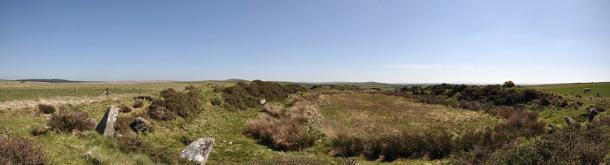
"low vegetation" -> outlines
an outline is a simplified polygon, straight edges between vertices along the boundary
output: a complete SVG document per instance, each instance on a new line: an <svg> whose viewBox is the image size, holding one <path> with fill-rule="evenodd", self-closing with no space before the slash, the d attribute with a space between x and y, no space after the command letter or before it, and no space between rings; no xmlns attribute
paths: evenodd
<svg viewBox="0 0 610 165"><path fill-rule="evenodd" d="M40 165L47 164L44 152L40 148L33 145L29 140L15 136L15 135L8 134L2 133L4 134L0 134L0 164L8 164L6 165L15 164L25 164Z"/></svg>
<svg viewBox="0 0 610 165"><path fill-rule="evenodd" d="M462 150L460 136L468 131L481 130L496 125L498 121L490 116L481 113L435 105L430 105L415 103L399 97L376 94L334 94L330 95L322 95L323 103L322 112L325 118L322 130L330 139L331 154L344 157L363 155L370 160L392 161L399 158L417 158L440 159L447 157L451 153Z"/></svg>
<svg viewBox="0 0 610 165"><path fill-rule="evenodd" d="M251 120L247 123L247 127L244 133L246 136L257 139L262 144L276 150L301 150L310 146L312 146L317 138L315 133L308 126L308 121L314 120L310 114L317 110L313 107L305 103L293 103L291 106L285 109L281 107L277 106L266 105L264 108L264 113L262 113L255 119Z"/></svg>
<svg viewBox="0 0 610 165"><path fill-rule="evenodd" d="M195 84L200 90L190 87L183 90L171 90L166 87L178 88L171 85L150 84L159 88L155 93L148 92L146 97L138 98L131 96L125 98L96 101L85 104L77 104L73 107L54 103L56 110L52 115L40 115L43 111L35 104L29 108L0 111L0 130L8 130L15 133L13 137L25 140L34 148L39 147L43 160L41 164L183 164L192 163L178 157L178 153L195 139L202 137L216 138L216 143L208 164L428 164L604 164L610 161L610 151L606 146L610 145L610 119L606 110L610 105L607 99L590 95L570 95L554 92L554 89L514 85L476 86L443 84L418 87L399 88L395 91L370 88L348 84L329 85L307 90L296 84L265 84L271 82L259 82L251 87L252 82L239 83L236 81L222 84ZM119 114L115 126L117 133L115 138L107 138L89 129L75 128L78 122L95 124L93 119L101 118L108 106L125 104L132 111ZM227 96L236 96L252 105L249 111L233 111L227 101ZM142 117L147 121L143 132L138 134L132 126L135 117ZM588 121L588 112L589 108L596 108L600 115ZM565 126L563 116L570 116L577 122L571 126ZM0 164L16 164L9 158L0 156ZM227 94L223 91L236 86L233 90L241 91L236 95ZM281 89L283 93L259 92ZM259 104L260 98L268 101L264 106ZM139 107L134 105L139 101L143 104ZM600 89L594 86L593 91Z"/></svg>
<svg viewBox="0 0 610 165"><path fill-rule="evenodd" d="M296 93L296 92L305 91L306 89L298 85L294 84L281 85L281 84L273 82L255 80L249 83L246 83L242 81L238 82L236 85L219 89L218 89L224 99L224 104L225 108L229 109L238 110L244 110L248 108L257 106L262 98L267 101L276 102L281 101L287 98L289 94Z"/></svg>
<svg viewBox="0 0 610 165"><path fill-rule="evenodd" d="M186 87L184 92L180 92L175 90L171 88L161 91L160 94L162 98L154 101L152 103L148 108L148 114L151 118L159 120L173 120L177 115L183 118L187 118L195 116L201 111L200 109L201 105L200 98L200 94L201 90L192 86L188 86L190 87Z"/></svg>
<svg viewBox="0 0 610 165"><path fill-rule="evenodd" d="M55 112L56 110L54 106L49 104L39 104L38 107L39 111L45 114L51 114Z"/></svg>
<svg viewBox="0 0 610 165"><path fill-rule="evenodd" d="M124 152L131 153L143 153L149 156L154 162L164 164L187 164L188 162L176 156L179 153L173 153L166 149L158 147L147 141L136 136L124 136L120 137L117 137L113 146Z"/></svg>
<svg viewBox="0 0 610 165"><path fill-rule="evenodd" d="M83 131L91 130L95 128L95 122L93 119L89 118L88 114L73 106L68 106L70 107L65 107L61 109L58 113L52 115L47 124L51 128L62 132Z"/></svg>

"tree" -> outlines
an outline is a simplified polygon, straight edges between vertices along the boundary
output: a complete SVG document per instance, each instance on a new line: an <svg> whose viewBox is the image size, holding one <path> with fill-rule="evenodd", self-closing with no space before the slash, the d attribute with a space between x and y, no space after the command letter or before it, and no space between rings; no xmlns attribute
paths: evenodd
<svg viewBox="0 0 610 165"><path fill-rule="evenodd" d="M515 86L515 84L511 81L510 80L505 82L504 81L503 87L508 88L516 87Z"/></svg>

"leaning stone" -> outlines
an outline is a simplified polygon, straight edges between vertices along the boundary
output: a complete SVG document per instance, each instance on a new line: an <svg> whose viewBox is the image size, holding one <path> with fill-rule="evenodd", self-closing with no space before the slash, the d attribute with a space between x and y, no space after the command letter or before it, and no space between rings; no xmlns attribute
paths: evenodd
<svg viewBox="0 0 610 165"><path fill-rule="evenodd" d="M114 128L118 113L119 113L119 108L116 107L112 105L107 110L99 123L96 127L96 131L104 135L102 136L110 137L114 136L115 130Z"/></svg>
<svg viewBox="0 0 610 165"><path fill-rule="evenodd" d="M212 151L212 150L214 143L214 139L212 138L207 137L205 138L200 138L188 145L185 149L181 151L180 156L180 157L185 158L191 161L194 161L201 165L205 165L209 157L209 155Z"/></svg>
<svg viewBox="0 0 610 165"><path fill-rule="evenodd" d="M565 116L564 119L567 125L570 126L576 122L571 118L569 116Z"/></svg>

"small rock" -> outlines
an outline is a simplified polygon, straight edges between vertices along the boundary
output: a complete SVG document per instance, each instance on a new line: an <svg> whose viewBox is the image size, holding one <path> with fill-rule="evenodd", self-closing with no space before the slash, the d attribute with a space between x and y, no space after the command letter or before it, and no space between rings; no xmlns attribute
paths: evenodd
<svg viewBox="0 0 610 165"><path fill-rule="evenodd" d="M180 156L180 157L188 159L188 160L197 162L197 163L202 165L206 164L213 147L214 143L214 139L212 138L207 137L205 138L200 138L188 145L185 149L181 151Z"/></svg>
<svg viewBox="0 0 610 165"><path fill-rule="evenodd" d="M102 136L110 137L114 136L115 131L114 126L115 128L115 123L117 119L117 116L119 112L119 108L118 108L114 106L110 106L107 110L99 123L96 127L96 131L104 135Z"/></svg>
<svg viewBox="0 0 610 165"><path fill-rule="evenodd" d="M260 105L264 105L266 102L266 100L265 99L261 99L259 102Z"/></svg>
<svg viewBox="0 0 610 165"><path fill-rule="evenodd" d="M571 118L569 116L565 116L564 119L567 125L570 126L576 122Z"/></svg>
<svg viewBox="0 0 610 165"><path fill-rule="evenodd" d="M136 132L140 133L149 131L150 129L150 128L147 122L144 118L140 117L138 117L133 120L134 121L130 124L130 128Z"/></svg>

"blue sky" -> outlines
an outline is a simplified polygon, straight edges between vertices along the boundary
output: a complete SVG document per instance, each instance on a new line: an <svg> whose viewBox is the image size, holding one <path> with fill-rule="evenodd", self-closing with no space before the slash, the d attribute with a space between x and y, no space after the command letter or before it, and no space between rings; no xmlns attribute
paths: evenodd
<svg viewBox="0 0 610 165"><path fill-rule="evenodd" d="M122 0L88 1L62 0L44 1L0 0L0 79L45 78L60 78L76 80L201 80L234 78L291 81L371 81L401 83L471 82L484 83L500 83L507 79L519 83L544 83L610 81L610 1L604 0L508 0L504 1L406 0L240 0L198 1Z"/></svg>

